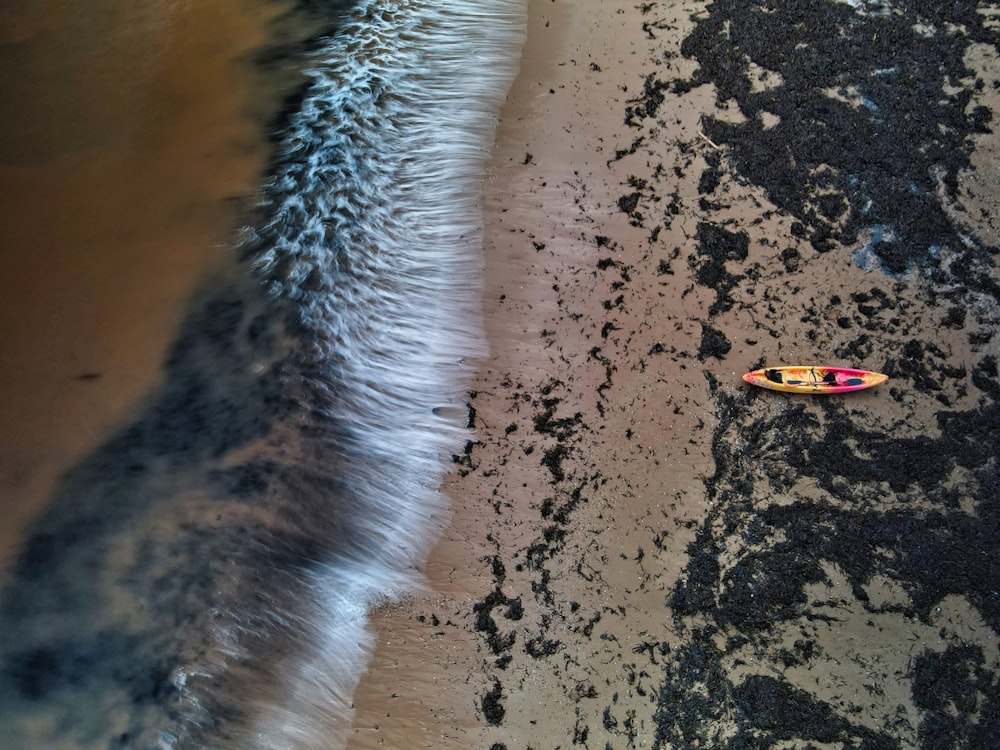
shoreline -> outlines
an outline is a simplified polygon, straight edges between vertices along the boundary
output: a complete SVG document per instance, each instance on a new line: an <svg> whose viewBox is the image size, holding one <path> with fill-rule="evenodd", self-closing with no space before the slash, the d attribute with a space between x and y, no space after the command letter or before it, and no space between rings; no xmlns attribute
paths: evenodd
<svg viewBox="0 0 1000 750"><path fill-rule="evenodd" d="M699 475L711 465L705 446L663 457L653 446L679 440L707 416L690 392L702 377L693 371L679 383L666 384L653 372L618 367L599 351L605 347L654 346L665 338L644 322L648 310L615 304L617 286L652 255L645 229L633 227L616 204L630 177L624 169L609 177L603 170L621 146L621 111L642 86L642 72L656 47L635 33L641 26L639 9L577 9L561 4L532 2L521 70L504 107L484 199L486 260L484 311L491 352L471 385L474 439L443 486L452 503L452 518L425 567L427 592L372 613L378 640L374 658L355 695L356 714L349 748L396 746L406 737L411 746L462 748L512 742L527 735L541 747L563 742L564 721L547 722L538 715L591 709L588 720L600 722L603 710L589 693L600 677L618 680L624 696L629 690L630 669L610 671L581 667L572 679L550 661L556 650L580 664L601 659L613 641L627 654L658 626L663 595L647 582L670 576L668 570L646 571L633 555L646 544L644 527L678 519L663 547L677 557L671 564L677 574L692 534L682 523L703 514ZM688 348L697 348L698 328L687 322L683 299L665 302ZM614 570L599 559L628 546L633 559ZM678 407L669 420L658 419L651 405L658 398ZM655 306L666 298L656 277L643 290ZM672 497L646 502L669 473ZM429 732L423 744L413 745L413 723ZM626 616L601 614L614 606L627 608ZM537 597L561 600L550 611ZM679 135L696 127L689 113ZM595 571L574 581L576 568ZM622 477L618 464L629 464L630 477ZM550 571L541 558L560 559ZM687 5L676 9L678 22L685 18ZM645 418L635 418L636 408L650 409ZM629 591L617 599L613 590L620 585ZM607 530L598 544L586 540ZM606 397L611 382L619 396Z"/></svg>

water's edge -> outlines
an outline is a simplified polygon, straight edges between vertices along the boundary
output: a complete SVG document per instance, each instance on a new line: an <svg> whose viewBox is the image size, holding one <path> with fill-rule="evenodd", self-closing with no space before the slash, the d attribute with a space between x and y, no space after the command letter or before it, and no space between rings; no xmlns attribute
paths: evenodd
<svg viewBox="0 0 1000 750"><path fill-rule="evenodd" d="M467 358L484 354L479 318L481 228L478 197L501 103L515 72L526 18L523 0L499 0L486 11L472 3L450 0L430 7L357 4L334 33L307 50L309 84L287 119L255 218L239 245L245 273L218 279L197 299L169 356L164 382L135 420L68 474L13 566L3 605L4 665L0 690L3 731L26 747L332 747L342 741L351 694L371 650L364 612L372 602L413 588L417 569L447 514L437 486L449 455L466 439L463 397Z"/></svg>

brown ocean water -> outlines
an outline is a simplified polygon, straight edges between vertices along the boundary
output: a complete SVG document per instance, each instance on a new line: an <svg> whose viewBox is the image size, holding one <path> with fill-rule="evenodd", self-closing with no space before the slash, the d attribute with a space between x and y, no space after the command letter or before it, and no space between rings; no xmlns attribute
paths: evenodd
<svg viewBox="0 0 1000 750"><path fill-rule="evenodd" d="M7 560L26 524L45 505L60 475L122 423L160 379L162 360L195 286L212 275L234 269L231 239L244 207L257 188L268 153L266 126L291 82L278 68L261 66L255 60L281 34L304 32L284 3L255 0L143 0L126 4L104 0L13 0L0 9L0 96L6 116L0 117L0 277L3 281L0 315L0 558Z"/></svg>

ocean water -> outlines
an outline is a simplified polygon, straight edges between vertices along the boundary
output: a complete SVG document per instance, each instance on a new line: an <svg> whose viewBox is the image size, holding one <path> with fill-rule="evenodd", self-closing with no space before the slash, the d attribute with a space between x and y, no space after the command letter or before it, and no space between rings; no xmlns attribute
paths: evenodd
<svg viewBox="0 0 1000 750"><path fill-rule="evenodd" d="M23 530L4 570L0 617L0 734L11 748L334 748L344 744L352 693L372 649L365 613L372 604L419 587L419 566L448 516L438 485L444 469L467 438L464 390L474 358L485 353L479 321L481 219L478 202L501 105L517 68L527 12L524 0L306 2L281 7L247 1L229 12L257 11L260 41L245 57L285 82L279 116L264 119L251 103L226 109L259 124L270 142L259 183L230 209L242 228L225 249L230 260L192 264L200 285L185 305L152 388L124 407L111 433L72 466ZM52 168L53 150L80 155L110 137L148 141L161 162L169 159L149 110L185 93L154 78L143 80L143 107L113 109L86 127L66 127L58 148L29 128L6 133L5 161L26 172ZM147 42L124 45L121 66L150 55L169 56L170 40L185 32L171 3L150 2L129 13L99 15L101 33ZM82 29L71 3L24 1L5 22L7 52L59 25ZM195 196L162 220L165 227L200 208ZM60 101L39 104L34 117L47 122L64 110ZM89 57L86 38L77 51L57 45L44 54ZM83 382L100 377L84 368L76 377ZM134 24L148 24L149 35L136 37ZM212 29L201 27L208 56ZM109 137L102 121L119 128Z"/></svg>

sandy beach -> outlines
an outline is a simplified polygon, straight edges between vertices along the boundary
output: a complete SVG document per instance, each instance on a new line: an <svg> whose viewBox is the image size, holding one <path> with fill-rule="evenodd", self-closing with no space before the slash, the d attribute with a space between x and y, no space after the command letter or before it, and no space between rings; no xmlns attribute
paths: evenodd
<svg viewBox="0 0 1000 750"><path fill-rule="evenodd" d="M558 747L989 747L998 733L998 626L992 545L997 540L995 456L986 446L997 434L997 219L997 139L985 122L996 112L998 76L987 17L972 15L966 34L942 34L943 18L926 20L928 32L965 64L939 103L965 112L964 131L937 166L937 188L910 155L890 167L893 180L909 178L924 207L888 200L881 216L837 179L850 170L877 184L851 124L825 131L808 120L827 96L849 116L869 106L844 69L839 91L809 78L783 50L797 42L822 52L822 35L838 28L872 56L921 59L920 35L879 46L877 32L899 27L840 2L776 11L688 2L628 6L533 1L520 75L509 96L485 185L486 277L484 312L492 354L479 366L468 404L474 435L445 484L454 515L426 567L427 592L377 612L378 651L358 691L351 747L553 748ZM742 371L792 361L854 365L890 373L890 385L846 398L826 400L753 392L740 382ZM879 232L892 219L911 230L912 256ZM936 212L954 223L933 230L903 217ZM871 146L886 145L881 128L916 126L876 122ZM900 93L899 118L915 115L914 102ZM719 63L747 53L739 71Z"/></svg>
<svg viewBox="0 0 1000 750"><path fill-rule="evenodd" d="M683 350L700 330L683 315L688 302L676 298L660 277L630 278L637 264L654 265L645 229L632 226L616 204L630 177L625 169L608 169L622 140L622 113L628 100L642 90L642 73L657 45L641 34L639 10L532 2L521 70L501 116L497 147L485 182L486 278L484 312L491 353L478 372L469 405L476 435L445 484L454 517L427 565L428 594L375 613L380 640L373 664L358 690L352 747L396 746L417 727L426 727L425 747L478 747L522 738L537 747L556 747L580 710L603 711L590 691L614 686L625 698L632 647L663 626L663 594L646 579L670 578L670 570L645 571L635 554L650 543L643 529L669 523L677 575L688 540L683 516L703 514L699 475L709 464L705 449L687 441L707 411L687 394L702 378L697 367L679 371L684 380L665 384L661 374L617 359L623 346L643 355L658 342ZM500 686L504 719L492 722L482 701ZM647 299L615 304L626 284ZM697 109L684 113L690 138L697 139ZM652 310L666 311L667 320L652 326ZM677 22L685 24L689 8L677 8ZM674 440L688 450L661 451Z"/></svg>

